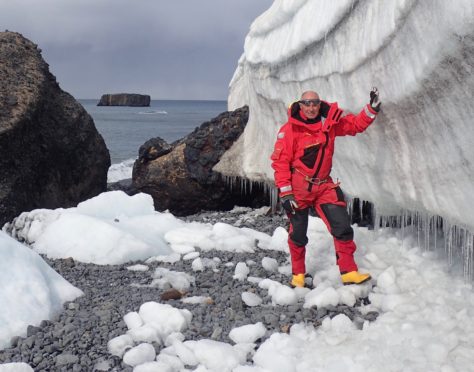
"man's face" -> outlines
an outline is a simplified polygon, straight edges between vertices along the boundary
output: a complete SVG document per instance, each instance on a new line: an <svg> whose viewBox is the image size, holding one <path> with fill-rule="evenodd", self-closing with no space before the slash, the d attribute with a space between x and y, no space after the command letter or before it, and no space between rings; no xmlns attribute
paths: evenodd
<svg viewBox="0 0 474 372"><path fill-rule="evenodd" d="M302 95L300 102L299 100L299 105L305 116L309 119L313 119L317 117L319 113L320 106L319 97L315 92L306 92L306 93Z"/></svg>

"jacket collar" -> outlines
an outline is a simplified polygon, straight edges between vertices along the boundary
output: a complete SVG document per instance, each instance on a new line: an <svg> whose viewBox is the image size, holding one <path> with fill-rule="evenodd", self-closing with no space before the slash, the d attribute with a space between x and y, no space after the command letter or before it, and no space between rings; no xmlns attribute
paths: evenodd
<svg viewBox="0 0 474 372"><path fill-rule="evenodd" d="M300 108L298 102L293 102L288 109L288 121L295 125L303 126L309 129L315 130L319 130L326 119L320 115L319 115L313 120L307 118Z"/></svg>
<svg viewBox="0 0 474 372"><path fill-rule="evenodd" d="M320 115L318 116L319 120L315 124L308 123L303 119L304 115L301 111L298 102L293 102L288 109L288 122L294 125L303 126L310 130L316 131L321 130L324 132L329 132L330 128L337 122L333 120L329 119L324 116ZM339 110L337 103L327 103L329 109L327 113L327 117L333 117L335 112Z"/></svg>

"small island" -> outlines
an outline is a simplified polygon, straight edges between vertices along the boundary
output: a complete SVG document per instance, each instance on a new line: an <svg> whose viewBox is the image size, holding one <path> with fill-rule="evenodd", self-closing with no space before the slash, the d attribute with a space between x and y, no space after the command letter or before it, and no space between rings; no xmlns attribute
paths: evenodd
<svg viewBox="0 0 474 372"><path fill-rule="evenodd" d="M117 94L103 94L97 106L125 106L142 107L146 107L150 106L150 95L135 94L123 93Z"/></svg>

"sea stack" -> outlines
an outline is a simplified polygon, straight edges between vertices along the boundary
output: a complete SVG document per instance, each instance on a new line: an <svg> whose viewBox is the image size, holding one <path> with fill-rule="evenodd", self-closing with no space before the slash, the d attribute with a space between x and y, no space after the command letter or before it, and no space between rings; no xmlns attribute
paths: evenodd
<svg viewBox="0 0 474 372"><path fill-rule="evenodd" d="M123 106L142 107L146 107L150 106L150 96L148 95L137 94L123 93L117 94L103 94L97 106Z"/></svg>
<svg viewBox="0 0 474 372"><path fill-rule="evenodd" d="M107 184L107 172L110 165L110 156L102 136L96 130L93 120L81 105L69 94L61 90L54 76L49 72L48 65L43 59L39 47L19 34L12 32L0 32L0 222L0 226L17 216L22 212L40 208L71 207L106 190Z"/></svg>

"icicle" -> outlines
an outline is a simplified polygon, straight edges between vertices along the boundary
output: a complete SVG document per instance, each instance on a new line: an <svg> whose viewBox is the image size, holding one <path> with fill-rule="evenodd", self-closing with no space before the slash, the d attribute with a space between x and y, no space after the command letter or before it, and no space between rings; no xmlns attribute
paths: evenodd
<svg viewBox="0 0 474 372"><path fill-rule="evenodd" d="M442 252L450 267L462 266L462 273L466 281L470 281L474 280L474 234L465 228L439 216L417 211L401 210L397 216L391 215L386 215L379 213L374 205L374 229L387 228L395 228L400 229L401 237L403 246L407 237L411 236L415 238L418 245L422 250L429 251Z"/></svg>
<svg viewBox="0 0 474 372"><path fill-rule="evenodd" d="M474 280L474 233L463 227L459 226L443 217L418 211L412 211L404 209L390 215L385 215L379 212L374 204L369 203L370 209L366 207L368 202L355 198L349 198L346 203L351 220L361 221L370 214L375 230L385 228L400 229L403 247L408 236L415 237L419 248L428 251L443 252L449 267L462 267L462 272L465 280L470 281ZM224 178L231 191L240 185L240 192L244 194L252 193L255 186L263 189L264 193L269 196L272 212L275 212L278 199L278 191L274 185L266 182L254 182L240 177L226 176Z"/></svg>
<svg viewBox="0 0 474 372"><path fill-rule="evenodd" d="M350 221L352 221L354 220L353 209L353 198L350 198L347 202L347 210L349 215Z"/></svg>

